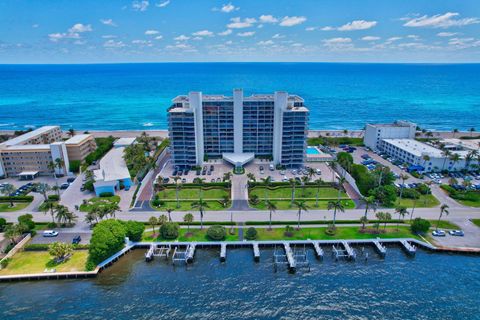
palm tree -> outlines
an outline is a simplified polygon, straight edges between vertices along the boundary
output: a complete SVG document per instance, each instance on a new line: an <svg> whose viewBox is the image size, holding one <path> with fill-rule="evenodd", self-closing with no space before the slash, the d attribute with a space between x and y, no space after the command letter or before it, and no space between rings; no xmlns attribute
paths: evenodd
<svg viewBox="0 0 480 320"><path fill-rule="evenodd" d="M402 173L400 176L401 181L402 179L402 184L400 189L400 193L399 202L400 204L403 195L403 191L405 183L405 181L409 179L409 176L405 174Z"/></svg>
<svg viewBox="0 0 480 320"><path fill-rule="evenodd" d="M203 186L206 180L205 178L196 178L196 182L199 186L199 199L202 199L203 197Z"/></svg>
<svg viewBox="0 0 480 320"><path fill-rule="evenodd" d="M375 197L373 196L368 196L370 197L366 197L362 198L362 199L365 204L365 212L364 217L367 218L368 211L370 208L374 210L376 210L377 203Z"/></svg>
<svg viewBox="0 0 480 320"><path fill-rule="evenodd" d="M459 154L455 153L453 154L448 158L453 162L453 169L455 166L455 164L459 162L461 158Z"/></svg>
<svg viewBox="0 0 480 320"><path fill-rule="evenodd" d="M403 219L405 216L408 212L407 213L407 208L403 206L397 206L395 210L396 212L399 216L399 221L402 216ZM398 220L397 223L397 230L399 230L399 222Z"/></svg>
<svg viewBox="0 0 480 320"><path fill-rule="evenodd" d="M56 185L52 187L51 190L54 191L57 196L60 196L60 189L58 185Z"/></svg>
<svg viewBox="0 0 480 320"><path fill-rule="evenodd" d="M291 188L291 201L290 206L293 206L293 204L295 200L295 188L297 184L297 180L293 178L292 177L289 181Z"/></svg>
<svg viewBox="0 0 480 320"><path fill-rule="evenodd" d="M35 186L35 190L39 193L43 195L44 199L44 201L48 201L48 196L47 194L51 189L49 185L45 183L36 183Z"/></svg>
<svg viewBox="0 0 480 320"><path fill-rule="evenodd" d="M267 204L268 198L268 187L270 186L271 182L271 177L269 176L265 178L261 178L261 182L263 183L265 191L265 205Z"/></svg>
<svg viewBox="0 0 480 320"><path fill-rule="evenodd" d="M272 215L277 209L276 204L270 201L267 201L267 208L269 211L269 230L272 230Z"/></svg>
<svg viewBox="0 0 480 320"><path fill-rule="evenodd" d="M375 215L377 219L378 220L385 220L385 213L380 211L381 212L377 212ZM380 224L379 222L376 223L377 228L377 232L379 232L379 228Z"/></svg>
<svg viewBox="0 0 480 320"><path fill-rule="evenodd" d="M298 210L297 214L298 216L297 230L300 230L300 223L302 211L308 211L309 207L306 203L305 201L296 201L294 204Z"/></svg>
<svg viewBox="0 0 480 320"><path fill-rule="evenodd" d="M334 209L334 214L332 224L333 228L335 228L336 218L337 210L344 213L345 209L341 201L339 200L336 201L329 201L328 204L328 210Z"/></svg>
<svg viewBox="0 0 480 320"><path fill-rule="evenodd" d="M2 190L1 189L1 193L8 197L9 196L15 192L16 188L11 184L5 184ZM14 207L13 198L10 198L10 207Z"/></svg>
<svg viewBox="0 0 480 320"><path fill-rule="evenodd" d="M162 176L158 176L156 179L154 186L154 190L158 192L159 191L163 189L165 188L163 188L164 182L163 183L164 179Z"/></svg>
<svg viewBox="0 0 480 320"><path fill-rule="evenodd" d="M68 134L71 138L72 137L75 135L75 130L73 128L69 128L68 130Z"/></svg>
<svg viewBox="0 0 480 320"><path fill-rule="evenodd" d="M254 174L252 173L247 173L247 175L246 175L249 180L253 182L256 182L256 178Z"/></svg>
<svg viewBox="0 0 480 320"><path fill-rule="evenodd" d="M208 203L200 199L199 200L192 203L191 205L192 209L198 209L200 213L201 229L202 231L203 227L203 222L204 212L206 208L210 208L209 207Z"/></svg>
<svg viewBox="0 0 480 320"><path fill-rule="evenodd" d="M155 235L155 227L158 223L158 219L156 217L152 216L151 216L148 221L148 222L152 227L153 231L153 235Z"/></svg>
<svg viewBox="0 0 480 320"><path fill-rule="evenodd" d="M392 217L390 213L386 212L385 214L384 212L384 219L385 217L384 224L384 230L386 230L386 227L387 221L392 219Z"/></svg>
<svg viewBox="0 0 480 320"><path fill-rule="evenodd" d="M417 200L418 200L415 196L412 200L413 204L412 209L410 215L410 221L414 220L413 219L414 209L415 211Z"/></svg>
<svg viewBox="0 0 480 320"><path fill-rule="evenodd" d="M166 215L162 214L162 216L161 214L157 220L159 226L161 226L168 222L168 217Z"/></svg>
<svg viewBox="0 0 480 320"><path fill-rule="evenodd" d="M114 218L116 217L115 213L118 211L120 211L120 207L119 207L118 203L114 202L105 207L107 208L107 214Z"/></svg>
<svg viewBox="0 0 480 320"><path fill-rule="evenodd" d="M442 204L440 208L440 213L436 228L436 230L438 230L439 224L441 219L443 215L444 214L448 216L449 214L449 209L448 211L449 206L446 204Z"/></svg>
<svg viewBox="0 0 480 320"><path fill-rule="evenodd" d="M470 133L471 138L472 137L474 132L475 132L475 127L474 129L473 127L469 129Z"/></svg>
<svg viewBox="0 0 480 320"><path fill-rule="evenodd" d="M63 172L67 171L65 169L65 163L62 159L58 158L56 158L55 161L55 167L59 169L59 170L63 170L61 171Z"/></svg>
<svg viewBox="0 0 480 320"><path fill-rule="evenodd" d="M172 220L171 216L171 212L174 210L170 208L167 208L166 210L168 217L169 222L173 221Z"/></svg>
<svg viewBox="0 0 480 320"><path fill-rule="evenodd" d="M472 150L466 155L465 160L465 168L467 171L470 166L471 161L475 159L478 155L478 150Z"/></svg>
<svg viewBox="0 0 480 320"><path fill-rule="evenodd" d="M302 198L306 197L305 196L305 192L306 186L310 180L310 177L307 175L303 176L302 176L301 180L302 186Z"/></svg>
<svg viewBox="0 0 480 320"><path fill-rule="evenodd" d="M186 224L187 222L187 233L189 230L190 225L194 220L194 216L190 213L188 213L184 215L183 220Z"/></svg>
<svg viewBox="0 0 480 320"><path fill-rule="evenodd" d="M172 177L172 178L174 181L176 188L175 190L176 194L176 203L177 201L176 207L179 208L180 208L179 197L179 192L181 188L180 184L177 182L182 179L180 178L182 177L176 176Z"/></svg>
<svg viewBox="0 0 480 320"><path fill-rule="evenodd" d="M366 216L362 216L360 219L360 221L362 224L362 230L365 230L365 226L367 222L368 224L368 220Z"/></svg>
<svg viewBox="0 0 480 320"><path fill-rule="evenodd" d="M338 192L337 199L339 202L341 194L341 193L343 190L343 185L346 181L345 177L343 176L339 176L338 179Z"/></svg>
<svg viewBox="0 0 480 320"><path fill-rule="evenodd" d="M314 176L316 175L316 170L314 168L310 167L308 167L307 170L307 175L310 179L310 181L313 177Z"/></svg>
<svg viewBox="0 0 480 320"><path fill-rule="evenodd" d="M323 181L320 177L319 179L315 180L316 186L317 184L316 196L316 200L315 207L318 207L319 205L319 197L320 189L323 184Z"/></svg>
<svg viewBox="0 0 480 320"><path fill-rule="evenodd" d="M70 213L69 209L65 206L61 205L56 205L55 209L56 213L56 218L59 224L66 223L70 214Z"/></svg>
<svg viewBox="0 0 480 320"><path fill-rule="evenodd" d="M329 167L332 173L332 184L334 183L335 175L335 168L337 161L338 160L334 160L328 163L328 167Z"/></svg>
<svg viewBox="0 0 480 320"><path fill-rule="evenodd" d="M223 179L222 178L223 182L229 181L231 179L232 175L232 173L230 172L226 172L225 174L224 172Z"/></svg>
<svg viewBox="0 0 480 320"><path fill-rule="evenodd" d="M452 133L453 131L453 138L455 138L456 133L460 132L459 131L459 130L455 128L456 129L453 129Z"/></svg>
<svg viewBox="0 0 480 320"><path fill-rule="evenodd" d="M55 223L55 218L54 220L55 214L55 212L54 211L57 205L57 203L53 201L47 201L43 203L42 203L40 207L40 210L44 212L44 214L48 214L46 213L50 211L50 214L52 218L52 222Z"/></svg>
<svg viewBox="0 0 480 320"><path fill-rule="evenodd" d="M56 172L55 173L56 166L55 162L51 161L50 161L47 166L48 169L53 172L53 176L56 182L57 179ZM57 182L56 183L57 185Z"/></svg>
<svg viewBox="0 0 480 320"><path fill-rule="evenodd" d="M423 165L424 163L424 167L426 170L427 166L426 163L431 160L430 156L428 155L424 155L422 158L424 162Z"/></svg>
<svg viewBox="0 0 480 320"><path fill-rule="evenodd" d="M451 155L451 152L447 149L446 149L442 151L442 156L443 154L444 159L442 167L442 171L445 170L445 166L447 161Z"/></svg>

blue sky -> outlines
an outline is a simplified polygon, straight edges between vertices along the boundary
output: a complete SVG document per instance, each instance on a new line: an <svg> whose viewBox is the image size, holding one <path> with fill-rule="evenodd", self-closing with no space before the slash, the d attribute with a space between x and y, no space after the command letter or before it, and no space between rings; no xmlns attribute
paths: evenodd
<svg viewBox="0 0 480 320"><path fill-rule="evenodd" d="M124 62L203 61L273 61L392 62L480 62L480 5L478 0L449 1L445 0L304 0L242 0L231 1L181 0L137 0L133 1L65 0L1 0L0 5L0 63L79 63Z"/></svg>

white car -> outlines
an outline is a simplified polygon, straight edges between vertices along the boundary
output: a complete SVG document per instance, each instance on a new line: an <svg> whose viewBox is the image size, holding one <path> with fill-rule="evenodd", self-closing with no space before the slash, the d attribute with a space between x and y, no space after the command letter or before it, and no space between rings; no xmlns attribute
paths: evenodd
<svg viewBox="0 0 480 320"><path fill-rule="evenodd" d="M319 175L321 175L321 170L317 168L316 170L316 174Z"/></svg>
<svg viewBox="0 0 480 320"><path fill-rule="evenodd" d="M290 180L285 176L283 176L282 180L283 182L287 182Z"/></svg>
<svg viewBox="0 0 480 320"><path fill-rule="evenodd" d="M444 237L446 236L446 232L443 230L434 230L432 233L433 236L440 237Z"/></svg>
<svg viewBox="0 0 480 320"><path fill-rule="evenodd" d="M59 233L57 231L53 230L44 230L43 233L43 237L54 237L58 236Z"/></svg>

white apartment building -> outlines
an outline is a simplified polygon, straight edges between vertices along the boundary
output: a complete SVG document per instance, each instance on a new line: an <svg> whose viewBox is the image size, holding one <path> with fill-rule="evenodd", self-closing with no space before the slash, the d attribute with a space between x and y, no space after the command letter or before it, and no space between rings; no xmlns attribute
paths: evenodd
<svg viewBox="0 0 480 320"><path fill-rule="evenodd" d="M364 142L365 145L373 150L377 150L379 147L382 139L414 139L417 125L413 123L406 121L402 121L398 120L391 124L367 124L365 129Z"/></svg>

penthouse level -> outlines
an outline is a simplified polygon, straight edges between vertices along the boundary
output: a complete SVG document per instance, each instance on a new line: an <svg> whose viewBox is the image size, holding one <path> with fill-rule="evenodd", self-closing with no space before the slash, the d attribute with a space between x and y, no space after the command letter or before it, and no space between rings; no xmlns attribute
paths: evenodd
<svg viewBox="0 0 480 320"><path fill-rule="evenodd" d="M172 158L175 165L182 167L201 166L205 160L216 158L222 158L237 167L242 166L256 157L271 159L274 164L280 164L289 167L302 167L305 157L306 139L308 127L309 111L304 105L304 100L296 95L291 95L283 91L278 91L273 94L266 94L245 96L242 89L234 89L233 96L215 95L204 95L200 92L194 92L176 97L168 111L169 136L171 141Z"/></svg>

